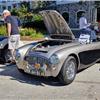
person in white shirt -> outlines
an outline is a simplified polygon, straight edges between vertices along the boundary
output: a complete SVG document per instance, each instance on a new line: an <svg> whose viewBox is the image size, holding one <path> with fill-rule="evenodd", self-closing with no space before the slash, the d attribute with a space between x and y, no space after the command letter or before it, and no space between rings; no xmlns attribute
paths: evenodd
<svg viewBox="0 0 100 100"><path fill-rule="evenodd" d="M90 27L90 23L88 23L86 17L85 18L85 13L83 12L79 20L79 29L83 29L88 27L89 25Z"/></svg>
<svg viewBox="0 0 100 100"><path fill-rule="evenodd" d="M80 34L78 35L83 34L89 34L92 41L95 41L96 39L96 31L95 33L94 29L91 28L91 24L87 22L87 20L85 16L85 13L83 12L79 20L79 24Z"/></svg>

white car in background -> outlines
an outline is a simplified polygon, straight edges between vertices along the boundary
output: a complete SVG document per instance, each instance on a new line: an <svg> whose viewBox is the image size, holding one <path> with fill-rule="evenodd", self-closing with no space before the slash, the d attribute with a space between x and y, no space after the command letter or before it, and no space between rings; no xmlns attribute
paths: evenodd
<svg viewBox="0 0 100 100"><path fill-rule="evenodd" d="M0 63L4 63L9 62L9 58L10 56L9 53L10 55L8 48L8 38L3 36L0 36Z"/></svg>

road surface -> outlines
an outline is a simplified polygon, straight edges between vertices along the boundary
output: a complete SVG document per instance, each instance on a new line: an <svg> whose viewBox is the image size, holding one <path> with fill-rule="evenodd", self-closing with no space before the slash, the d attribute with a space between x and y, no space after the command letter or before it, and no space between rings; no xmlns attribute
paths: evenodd
<svg viewBox="0 0 100 100"><path fill-rule="evenodd" d="M59 83L57 79L53 78L49 77L51 78L36 77L31 75L24 75L20 73L17 69L16 65L0 65L0 100L100 100L100 74L99 67L100 69L100 64L95 64L95 65L77 74L77 75L73 83L69 85L64 86L60 84Z"/></svg>

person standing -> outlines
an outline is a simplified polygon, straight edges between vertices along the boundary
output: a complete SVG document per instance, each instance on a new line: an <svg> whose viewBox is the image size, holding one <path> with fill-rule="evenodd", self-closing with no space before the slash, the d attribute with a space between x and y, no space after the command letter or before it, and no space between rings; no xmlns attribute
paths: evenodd
<svg viewBox="0 0 100 100"><path fill-rule="evenodd" d="M5 10L3 12L3 17L6 24L6 28L8 36L8 49L10 50L12 58L11 59L12 64L14 61L15 63L15 58L14 56L15 48L16 50L19 45L20 37L18 26L18 22L16 18L17 17L12 16L10 12L11 11Z"/></svg>
<svg viewBox="0 0 100 100"><path fill-rule="evenodd" d="M79 37L81 33L82 34L89 34L90 36L90 40L92 41L96 41L96 33L93 28L91 28L92 25L91 24L87 22L87 20L85 16L85 12L83 12L79 20L79 30L80 28Z"/></svg>
<svg viewBox="0 0 100 100"><path fill-rule="evenodd" d="M85 16L85 12L84 11L81 15L81 16L79 20L79 29L84 29L90 26L91 24L87 22L87 20Z"/></svg>

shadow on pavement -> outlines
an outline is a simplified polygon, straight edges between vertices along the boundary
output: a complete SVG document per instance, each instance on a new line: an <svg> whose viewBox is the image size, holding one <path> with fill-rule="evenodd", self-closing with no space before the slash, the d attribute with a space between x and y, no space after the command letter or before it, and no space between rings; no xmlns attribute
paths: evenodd
<svg viewBox="0 0 100 100"><path fill-rule="evenodd" d="M57 78L49 77L43 77L35 76L23 73L20 73L17 69L16 65L0 65L0 76L10 76L11 81L12 80L16 80L22 83L25 83L35 85L39 85L43 86L47 85L56 86L64 86L60 84Z"/></svg>

